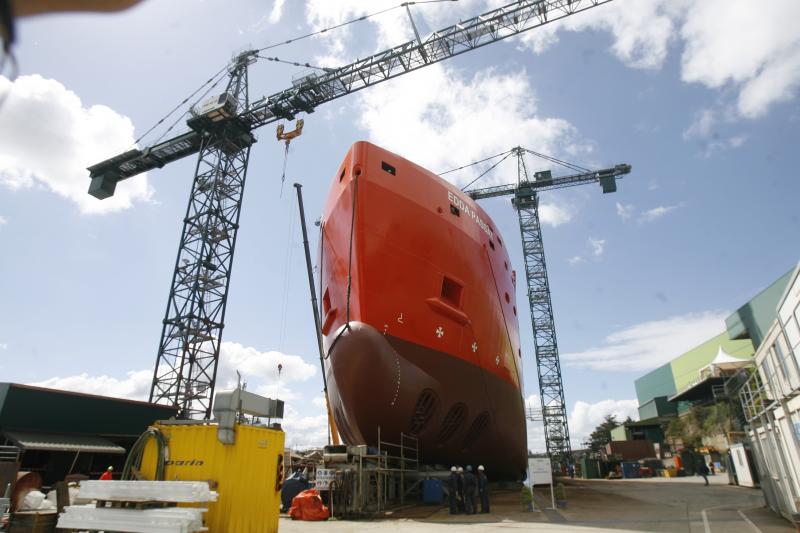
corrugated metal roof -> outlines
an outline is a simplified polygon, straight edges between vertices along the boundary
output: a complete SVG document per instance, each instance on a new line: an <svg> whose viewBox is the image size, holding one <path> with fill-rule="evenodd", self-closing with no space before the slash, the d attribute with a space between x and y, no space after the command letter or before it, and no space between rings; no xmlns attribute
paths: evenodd
<svg viewBox="0 0 800 533"><path fill-rule="evenodd" d="M125 454L125 449L104 438L92 436L78 435L67 435L5 431L4 436L25 450L40 450L96 453Z"/></svg>

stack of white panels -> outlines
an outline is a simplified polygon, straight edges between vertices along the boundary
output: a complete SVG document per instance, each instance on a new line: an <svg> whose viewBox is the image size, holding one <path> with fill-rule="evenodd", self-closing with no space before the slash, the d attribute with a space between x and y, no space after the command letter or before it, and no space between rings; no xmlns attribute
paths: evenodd
<svg viewBox="0 0 800 533"><path fill-rule="evenodd" d="M218 493L210 490L207 482L191 481L113 481L87 480L80 483L79 498L109 501L148 501L171 502L216 502Z"/></svg>
<svg viewBox="0 0 800 533"><path fill-rule="evenodd" d="M99 530L132 533L190 533L208 530L203 526L202 515L207 509L193 508L181 508L177 507L139 510L135 509L99 508L92 506L71 506L65 508L58 521L57 527L66 529Z"/></svg>
<svg viewBox="0 0 800 533"><path fill-rule="evenodd" d="M66 507L58 520L57 528L134 533L188 533L207 530L203 525L202 516L206 508L174 507L142 509L97 507L93 505ZM98 481L87 480L81 482L78 497L85 499L118 502L156 502L179 503L213 502L217 501L217 493L210 490L207 482L181 481Z"/></svg>

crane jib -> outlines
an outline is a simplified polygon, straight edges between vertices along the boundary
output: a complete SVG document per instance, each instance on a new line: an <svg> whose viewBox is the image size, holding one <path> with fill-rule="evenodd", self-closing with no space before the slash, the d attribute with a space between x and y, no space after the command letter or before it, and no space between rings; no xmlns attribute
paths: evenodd
<svg viewBox="0 0 800 533"><path fill-rule="evenodd" d="M252 130L280 119L293 120L298 113L311 113L321 104L429 65L606 3L612 0L521 0L468 19L435 32L421 41L413 40L324 74L311 74L295 81L291 87L256 102L243 110L237 118ZM191 131L145 149L129 151L89 167L91 182L89 194L101 199L112 196L117 182L164 165L200 151L203 137L201 132ZM259 51L251 50L237 56L230 69L232 77L254 60Z"/></svg>

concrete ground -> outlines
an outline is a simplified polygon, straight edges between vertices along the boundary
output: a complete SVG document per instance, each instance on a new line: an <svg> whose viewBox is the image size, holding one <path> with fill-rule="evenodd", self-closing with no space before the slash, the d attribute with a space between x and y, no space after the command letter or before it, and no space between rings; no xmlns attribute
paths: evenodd
<svg viewBox="0 0 800 533"><path fill-rule="evenodd" d="M633 531L697 533L788 533L796 530L765 507L760 490L727 485L727 478L719 475L708 477L712 485L705 487L702 478L656 478L645 480L565 480L568 507L540 512L523 511L517 491L496 492L492 496L492 513L487 515L451 516L445 507L411 506L396 510L376 519L355 521L302 522L281 518L280 533L325 531L370 533L403 531L408 533L465 531L479 533L509 530L576 532L583 533ZM549 489L536 488L536 508L550 507Z"/></svg>

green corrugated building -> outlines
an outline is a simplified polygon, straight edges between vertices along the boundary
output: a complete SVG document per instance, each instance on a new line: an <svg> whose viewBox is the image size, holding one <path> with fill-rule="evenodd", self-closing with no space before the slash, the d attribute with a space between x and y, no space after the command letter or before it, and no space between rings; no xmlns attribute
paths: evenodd
<svg viewBox="0 0 800 533"><path fill-rule="evenodd" d="M765 333L774 320L776 305L785 289L793 271L793 268L756 295L726 319L726 330L694 348L646 374L635 381L635 386L639 407L639 416L641 421L652 421L660 418L674 416L687 410L691 403L687 401L669 401L673 396L687 397L686 391L698 386L702 380L699 372L721 354L725 357L743 360L747 360L752 358ZM697 394L701 394L705 391L698 389Z"/></svg>

